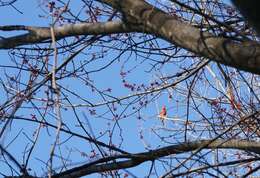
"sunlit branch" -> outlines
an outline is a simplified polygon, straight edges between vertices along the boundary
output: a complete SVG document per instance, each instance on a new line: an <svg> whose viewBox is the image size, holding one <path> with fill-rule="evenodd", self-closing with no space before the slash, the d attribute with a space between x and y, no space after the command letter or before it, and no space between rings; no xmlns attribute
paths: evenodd
<svg viewBox="0 0 260 178"><path fill-rule="evenodd" d="M62 26L56 27L54 28L55 38L58 40L67 37L81 35L105 35L117 33L123 33L130 32L134 31L130 29L126 27L126 26L123 22L119 21L109 21L111 22L97 23L85 23L73 24L69 24ZM49 43L51 39L51 35L50 28L46 27L36 27L28 26L17 25L13 26L0 26L0 30L3 31L28 31L28 33L21 35L5 38L4 37L0 38L0 49L8 49L23 45L42 43L47 41Z"/></svg>

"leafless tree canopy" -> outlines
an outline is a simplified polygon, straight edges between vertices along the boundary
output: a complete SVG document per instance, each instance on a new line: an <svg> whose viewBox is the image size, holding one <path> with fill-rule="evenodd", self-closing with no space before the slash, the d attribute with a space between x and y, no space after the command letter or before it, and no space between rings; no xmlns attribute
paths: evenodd
<svg viewBox="0 0 260 178"><path fill-rule="evenodd" d="M1 54L0 75L0 117L0 147L1 159L0 174L5 177L41 177L66 178L93 175L99 177L205 177L245 177L259 175L260 133L259 107L260 81L260 57L258 7L259 3L255 1L232 0L235 6L224 0L81 0L77 1L63 0L48 1L38 0L35 7L31 7L31 11L37 11L39 23L50 25L42 26L19 24L1 24L0 29L1 34L0 43ZM10 1L0 1L0 9L9 8L16 14L30 14L23 11L21 0Z"/></svg>

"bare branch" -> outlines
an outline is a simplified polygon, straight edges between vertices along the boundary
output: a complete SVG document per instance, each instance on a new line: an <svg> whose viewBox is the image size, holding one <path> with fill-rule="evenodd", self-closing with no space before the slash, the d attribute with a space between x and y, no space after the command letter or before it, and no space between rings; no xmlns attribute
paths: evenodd
<svg viewBox="0 0 260 178"><path fill-rule="evenodd" d="M126 28L125 24L120 21L111 22L113 21L109 22L101 23L92 23L70 24L59 27L55 27L54 29L55 35L56 40L61 39L67 37L81 35L104 35L116 33L120 33L131 32L130 28ZM46 27L40 27L20 26L0 26L0 30L5 31L10 31L25 30L29 32L26 34L11 37L7 38L1 38L0 41L0 49L8 49L23 45L41 43L47 40L51 40L51 35L50 28Z"/></svg>
<svg viewBox="0 0 260 178"><path fill-rule="evenodd" d="M254 152L252 153L260 154L260 143L256 142L236 140L227 140L229 141L221 140L217 140L212 142L212 140L201 140L199 141L187 142L165 147L150 151L136 154L126 155L122 155L103 158L92 163L87 164L79 167L74 168L52 176L54 178L61 178L78 177L88 175L93 173L102 172L110 170L114 170L128 168L136 166L147 161L152 161L162 157L169 156L175 154L180 154L192 151L204 146L204 149L237 149L245 151ZM129 159L124 161L115 161L118 159ZM110 161L114 161L110 163L106 163Z"/></svg>
<svg viewBox="0 0 260 178"><path fill-rule="evenodd" d="M129 22L136 23L143 27L144 31L161 37L170 42L176 45L186 49L197 54L208 58L214 61L233 67L244 70L250 72L260 74L259 70L260 64L260 46L257 42L253 41L241 42L235 41L229 38L219 37L204 30L193 26L175 17L170 15L147 3L143 1L139 0L122 0L120 4L120 8L117 10L121 10L124 15L127 15Z"/></svg>
<svg viewBox="0 0 260 178"><path fill-rule="evenodd" d="M70 36L81 35L93 35L104 34L121 33L139 31L152 34L163 38L171 43L184 48L199 55L206 57L214 61L253 73L260 74L259 70L260 64L260 45L254 41L240 42L227 38L216 36L202 29L193 26L176 18L141 0L123 0L118 3L115 1L104 1L108 4L112 4L113 7L122 12L126 24L120 22L90 23L67 25L55 28L55 37L58 39ZM49 28L35 27L30 27L30 32L27 34L0 40L0 49L6 49L21 45L39 43L51 38ZM17 30L18 26L12 27L1 26L0 30Z"/></svg>

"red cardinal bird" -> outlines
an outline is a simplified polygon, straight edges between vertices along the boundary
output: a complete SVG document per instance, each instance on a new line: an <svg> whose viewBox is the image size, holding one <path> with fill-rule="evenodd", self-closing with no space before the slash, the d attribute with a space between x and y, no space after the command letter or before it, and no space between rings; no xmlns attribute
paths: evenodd
<svg viewBox="0 0 260 178"><path fill-rule="evenodd" d="M159 115L159 117L163 123L164 125L164 119L165 119L167 115L167 111L165 106L163 106L161 111Z"/></svg>

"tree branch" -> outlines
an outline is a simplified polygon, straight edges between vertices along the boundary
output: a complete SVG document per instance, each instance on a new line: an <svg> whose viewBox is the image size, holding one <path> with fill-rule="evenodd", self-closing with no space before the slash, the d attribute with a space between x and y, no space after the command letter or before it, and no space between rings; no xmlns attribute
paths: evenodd
<svg viewBox="0 0 260 178"><path fill-rule="evenodd" d="M115 0L101 0L99 1L112 6L122 13L126 23L120 22L88 23L67 25L55 28L55 35L57 39L59 39L70 36L79 35L91 35L133 32L140 32L152 34L160 37L176 45L203 57L205 57L217 62L253 73L260 74L260 46L256 41L240 42L227 38L215 36L216 35L204 31L170 15L151 5L142 0L123 0L119 1ZM7 49L22 45L38 43L42 42L50 38L50 32L49 28L35 27L27 27L29 32L29 33L23 35L6 38L2 38L0 41L0 49ZM16 30L17 28L10 26L1 26L0 30Z"/></svg>
<svg viewBox="0 0 260 178"><path fill-rule="evenodd" d="M153 34L162 38L169 42L201 56L226 65L240 69L253 73L260 74L260 45L255 41L240 42L232 40L233 39L223 37L219 37L212 34L185 22L178 18L170 15L151 5L142 0L120 0L120 8L117 10L121 10L124 15L127 16L130 23L136 24L140 27L142 27L144 32L147 33Z"/></svg>
<svg viewBox="0 0 260 178"><path fill-rule="evenodd" d="M67 37L81 35L104 35L118 33L122 33L131 32L130 28L126 28L125 24L123 22L119 21L108 21L110 22L100 23L88 23L72 24L68 24L63 26L57 27L54 28L55 36L56 39L61 39ZM23 45L41 43L47 40L50 40L51 38L50 28L46 27L37 27L23 26L19 26L15 25L17 26L0 26L0 30L5 31L12 31L23 30L28 31L28 33L21 35L11 37L7 38L1 38L0 41L0 49L8 49Z"/></svg>
<svg viewBox="0 0 260 178"><path fill-rule="evenodd" d="M224 140L217 140L212 142L212 140L203 140L197 141L187 142L165 147L150 151L141 153L133 154L124 154L116 156L112 156L100 159L96 161L77 167L71 169L52 176L54 178L61 178L78 177L88 175L94 173L107 171L111 170L115 170L133 167L138 165L147 161L152 161L159 158L175 154L179 154L189 152L195 150L204 146L204 149L237 149L245 151L254 152L252 153L260 154L260 143L251 141L231 140L226 141ZM127 160L120 161L120 159L125 159Z"/></svg>

